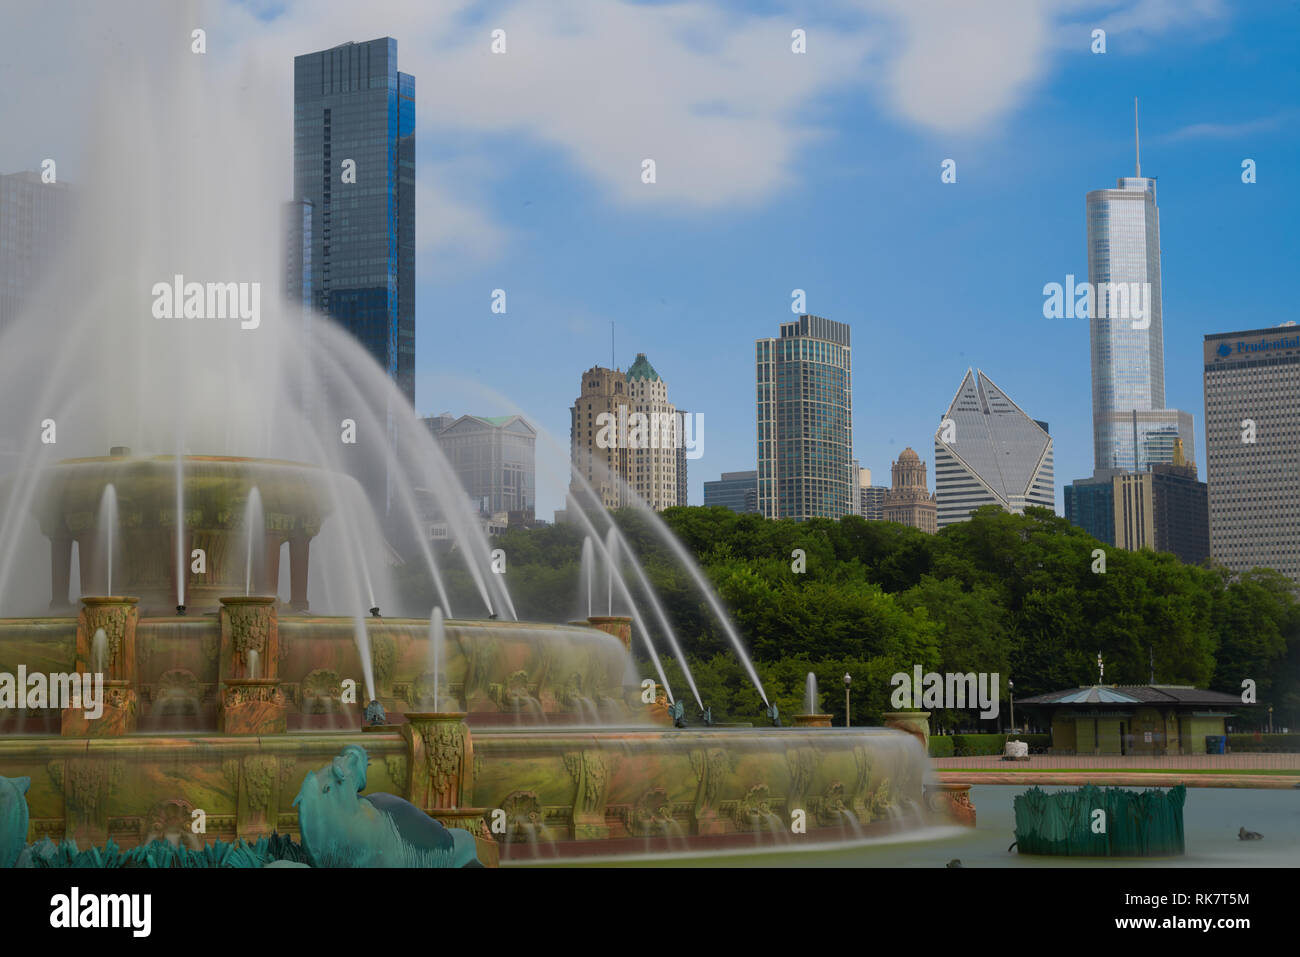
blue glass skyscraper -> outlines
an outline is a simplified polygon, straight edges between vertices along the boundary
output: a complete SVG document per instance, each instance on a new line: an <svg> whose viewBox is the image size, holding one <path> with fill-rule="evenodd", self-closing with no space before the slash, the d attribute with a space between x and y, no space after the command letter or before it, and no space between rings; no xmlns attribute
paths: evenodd
<svg viewBox="0 0 1300 957"><path fill-rule="evenodd" d="M414 77L397 70L397 41L392 38L382 38L297 56L294 62L294 201L310 203L311 224L303 232L310 237L310 300L315 309L334 318L353 334L396 382L410 404L414 405L415 314L414 310L415 164L414 129Z"/></svg>

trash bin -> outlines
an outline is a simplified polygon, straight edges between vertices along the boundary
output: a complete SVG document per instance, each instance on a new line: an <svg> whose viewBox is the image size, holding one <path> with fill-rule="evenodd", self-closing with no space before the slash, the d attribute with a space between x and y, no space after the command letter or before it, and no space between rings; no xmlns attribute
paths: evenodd
<svg viewBox="0 0 1300 957"><path fill-rule="evenodd" d="M1222 735L1206 735L1206 754L1226 754L1226 736Z"/></svg>

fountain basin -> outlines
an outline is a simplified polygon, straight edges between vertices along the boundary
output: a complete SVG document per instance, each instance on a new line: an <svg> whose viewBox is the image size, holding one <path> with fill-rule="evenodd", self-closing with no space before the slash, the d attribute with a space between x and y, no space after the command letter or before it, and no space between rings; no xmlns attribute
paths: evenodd
<svg viewBox="0 0 1300 957"><path fill-rule="evenodd" d="M402 795L447 825L462 827L497 844L502 860L597 853L816 842L893 830L918 822L927 761L912 736L884 729L760 729L668 731L659 729L561 730L538 729L469 731L451 750L468 776L457 785L469 800L455 809L426 806L440 765L416 752L409 719L402 733L335 732L247 737L224 735L165 736L140 734L83 740L56 737L0 738L0 775L31 776L29 841L77 839L79 846L102 846L110 836L123 848L142 842L154 819L166 811L187 818L194 808L206 811L206 840L256 839L274 831L300 838L293 802L307 774L326 764L348 743L362 744L370 756L366 791ZM795 811L805 811L808 831L798 835L790 828ZM428 776L430 791L411 790L412 776Z"/></svg>
<svg viewBox="0 0 1300 957"><path fill-rule="evenodd" d="M794 719L796 727L811 727L828 728L832 727L832 715L828 714L800 714L794 715Z"/></svg>

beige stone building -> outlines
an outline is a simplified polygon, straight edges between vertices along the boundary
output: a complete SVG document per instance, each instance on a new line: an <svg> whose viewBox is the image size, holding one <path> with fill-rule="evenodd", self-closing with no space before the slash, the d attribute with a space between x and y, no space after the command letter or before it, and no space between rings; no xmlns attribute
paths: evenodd
<svg viewBox="0 0 1300 957"><path fill-rule="evenodd" d="M892 464L892 487L884 494L883 519L913 527L932 534L937 531L936 505L935 495L929 492L925 465L914 450L908 447L900 454L899 459Z"/></svg>
<svg viewBox="0 0 1300 957"><path fill-rule="evenodd" d="M628 481L639 497L658 511L678 504L679 422L676 407L667 400L667 385L656 372L643 353L639 353L626 375L630 407Z"/></svg>
<svg viewBox="0 0 1300 957"><path fill-rule="evenodd" d="M594 366L583 374L581 393L571 410L571 458L575 473L588 481L606 508L616 508L632 504L628 488L657 511L679 504L678 481L680 470L681 425L676 408L667 400L667 387L642 353L627 371ZM571 482L571 492L577 494L578 481Z"/></svg>
<svg viewBox="0 0 1300 957"><path fill-rule="evenodd" d="M613 476L625 476L627 471L627 448L611 447L607 442L599 441L609 415L618 416L620 407L626 409L628 402L626 374L621 370L598 367L589 368L583 375L580 395L571 409L571 459L574 472L589 483L606 508L617 508L623 505L623 490ZM580 484L575 477L570 486L581 502Z"/></svg>

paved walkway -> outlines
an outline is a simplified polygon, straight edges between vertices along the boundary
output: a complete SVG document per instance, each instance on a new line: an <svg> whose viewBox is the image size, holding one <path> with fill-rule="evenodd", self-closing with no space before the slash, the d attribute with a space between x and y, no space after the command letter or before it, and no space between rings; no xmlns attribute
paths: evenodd
<svg viewBox="0 0 1300 957"><path fill-rule="evenodd" d="M941 782L977 785L1061 785L1076 786L1087 784L1133 787L1173 786L1180 783L1190 787L1234 788L1300 788L1300 775L1275 772L1300 770L1300 754L1256 754L1240 753L1220 755L1182 755L1161 757L1032 755L1029 761L1004 761L998 756L932 759L931 763ZM1238 773L1211 773L1230 770Z"/></svg>
<svg viewBox="0 0 1300 957"><path fill-rule="evenodd" d="M1226 770L1257 770L1265 773L1278 770L1300 770L1300 753L1239 753L1219 755L1134 756L1109 756L1081 755L1077 756L1031 755L1028 761L1005 761L998 755L930 759L935 770L990 768L1011 772L1053 768L1074 769L1102 769L1124 772L1153 769Z"/></svg>
<svg viewBox="0 0 1300 957"><path fill-rule="evenodd" d="M1294 775L1274 774L1216 774L1191 771L1170 773L1130 773L1100 770L1082 773L1046 770L1038 772L942 771L936 774L940 782L949 784L1039 786L1049 785L1078 786L1084 785L1134 787L1171 787L1181 784L1187 787L1265 789L1300 789L1300 778Z"/></svg>

